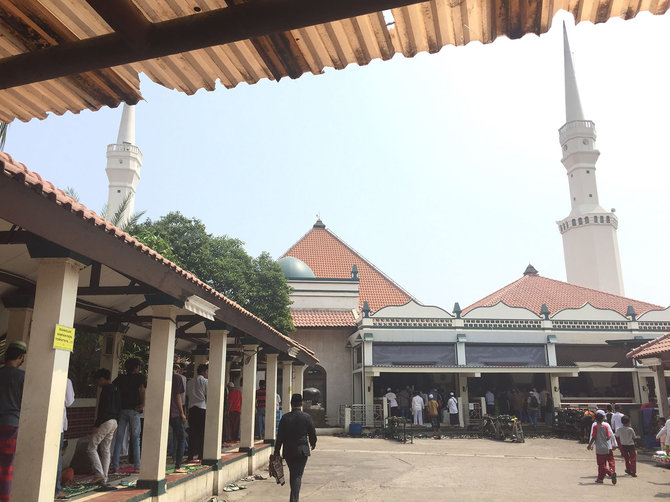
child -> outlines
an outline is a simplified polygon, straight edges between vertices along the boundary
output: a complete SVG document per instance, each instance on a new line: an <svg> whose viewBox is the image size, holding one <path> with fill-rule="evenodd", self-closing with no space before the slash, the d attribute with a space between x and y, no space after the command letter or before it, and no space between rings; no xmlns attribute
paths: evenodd
<svg viewBox="0 0 670 502"><path fill-rule="evenodd" d="M626 466L626 473L633 477L637 477L636 472L636 456L635 441L636 435L634 429L629 426L630 420L628 416L625 415L621 418L622 426L617 428L615 434L619 441L621 453L624 458Z"/></svg>
<svg viewBox="0 0 670 502"><path fill-rule="evenodd" d="M591 439L586 449L592 450L595 442L598 471L598 476L596 483L602 484L605 475L609 475L614 486L617 481L613 451L616 447L612 443L613 434L610 425L604 422L605 416L605 412L601 410L597 410L595 416L596 421L593 425L591 431Z"/></svg>

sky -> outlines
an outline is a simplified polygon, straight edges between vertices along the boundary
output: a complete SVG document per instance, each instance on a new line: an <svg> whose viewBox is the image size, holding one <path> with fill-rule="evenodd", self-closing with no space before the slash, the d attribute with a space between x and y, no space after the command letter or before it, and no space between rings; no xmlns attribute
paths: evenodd
<svg viewBox="0 0 670 502"><path fill-rule="evenodd" d="M569 15L561 11L546 35L444 48L438 53L381 61L278 82L267 81L188 96L141 79L144 100L136 108L136 142L144 154L135 206L153 220L173 210L201 219L212 234L240 238L252 256L266 250L277 259L310 229L319 215L329 229L422 303L450 309L457 300L464 307L521 277L529 262L545 277L565 281L562 241L556 223L570 212L568 185L557 133L565 121L561 20L566 19L585 118L595 122L598 135L597 183L602 208L615 208L619 221L618 237L626 296L666 307L670 305L670 268L667 255L670 244L668 197L669 186L670 74L666 51L670 44L670 15L656 16L644 13L632 20L613 19L604 24L574 23ZM107 199L106 146L116 141L122 107L10 124L5 151L60 188L74 187L83 204L100 213Z"/></svg>

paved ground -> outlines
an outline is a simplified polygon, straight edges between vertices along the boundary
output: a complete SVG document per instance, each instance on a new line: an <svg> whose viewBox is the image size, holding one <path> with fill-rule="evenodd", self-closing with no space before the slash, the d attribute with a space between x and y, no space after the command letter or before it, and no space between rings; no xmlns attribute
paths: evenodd
<svg viewBox="0 0 670 502"><path fill-rule="evenodd" d="M483 439L421 439L409 444L379 439L321 437L307 465L301 493L301 502L358 501L362 502L402 500L409 502L435 502L445 500L476 501L512 498L514 502L531 501L580 501L628 500L637 502L647 500L670 499L670 470L652 465L648 456L639 456L637 479L624 474L625 466L619 454L615 454L619 479L615 487L608 479L603 486L594 483L597 472L594 453L586 451L586 446L571 440L551 439L529 439L523 444L504 443ZM248 489L221 495L219 499L230 501L266 501L289 500L288 481L282 488L271 479L246 483Z"/></svg>

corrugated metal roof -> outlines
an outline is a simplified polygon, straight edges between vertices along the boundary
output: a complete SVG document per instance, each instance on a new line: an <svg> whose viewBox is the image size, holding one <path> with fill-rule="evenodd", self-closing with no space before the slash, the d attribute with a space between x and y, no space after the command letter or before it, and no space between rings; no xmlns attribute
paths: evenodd
<svg viewBox="0 0 670 502"><path fill-rule="evenodd" d="M397 52L409 58L420 52L436 52L446 45L464 45L472 41L488 43L503 35L515 39L529 33L542 34L550 28L554 14L562 9L572 12L577 21L603 22L612 17L632 18L642 10L663 15L670 6L670 0L542 0L534 1L480 0L433 0L412 5L331 22L252 38L240 41L51 80L0 90L0 121L29 120L34 117L44 118L47 112L61 114L68 110L76 113L84 109L97 109L104 105L116 106L122 101L134 104L140 99L138 72L143 72L156 83L191 94L202 88L213 91L217 79L228 89L242 82L252 84L262 79L296 78L307 72L320 75L326 67L341 69L353 62L364 66L374 59L389 59ZM113 29L83 0L0 0L0 64L3 58L113 33ZM149 0L132 0L132 4L153 24L228 8L226 0L172 0L168 3ZM231 0L231 4L245 3Z"/></svg>

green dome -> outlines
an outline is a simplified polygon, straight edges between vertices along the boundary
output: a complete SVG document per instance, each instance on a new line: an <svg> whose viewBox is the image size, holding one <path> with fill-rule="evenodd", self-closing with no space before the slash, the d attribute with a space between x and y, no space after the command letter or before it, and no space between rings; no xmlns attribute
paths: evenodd
<svg viewBox="0 0 670 502"><path fill-rule="evenodd" d="M277 260L282 269L286 279L298 279L315 278L315 275L308 265L294 257L288 256Z"/></svg>

